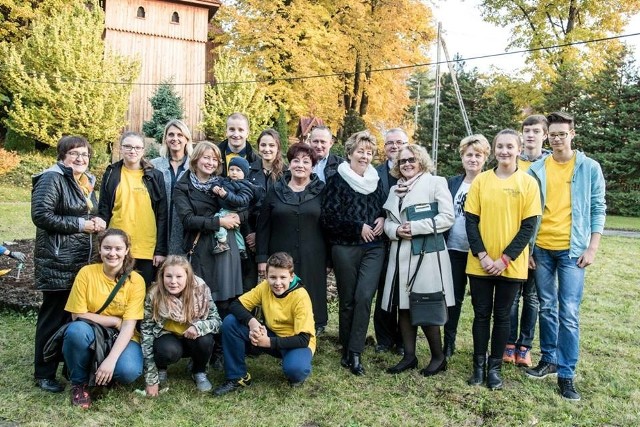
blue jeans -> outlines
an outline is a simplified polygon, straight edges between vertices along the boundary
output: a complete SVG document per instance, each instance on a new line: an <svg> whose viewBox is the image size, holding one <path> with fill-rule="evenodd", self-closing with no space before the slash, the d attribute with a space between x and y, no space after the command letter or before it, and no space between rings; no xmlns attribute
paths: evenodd
<svg viewBox="0 0 640 427"><path fill-rule="evenodd" d="M579 354L579 310L583 294L585 270L577 266L577 258L569 258L569 250L548 250L535 246L534 257L536 264L535 276L540 306L540 332L541 360L558 365L558 378L573 378L574 376Z"/></svg>
<svg viewBox="0 0 640 427"><path fill-rule="evenodd" d="M531 348L535 332L535 327L538 315L539 306L535 281L535 270L529 270L527 279L518 290L511 309L510 320L511 321L510 334L508 344L514 344L517 348L523 347ZM519 302L522 295L522 311L519 323ZM520 326L520 332L518 336L518 326Z"/></svg>
<svg viewBox="0 0 640 427"><path fill-rule="evenodd" d="M71 383L75 385L80 384L87 384L89 381L93 352L90 348L95 339L95 337L92 327L87 323L80 321L75 321L70 324L65 332L62 350L65 362L69 372ZM131 383L141 376L143 369L143 358L140 344L134 341L130 341L117 360L113 375L113 380L123 384L127 384Z"/></svg>
<svg viewBox="0 0 640 427"><path fill-rule="evenodd" d="M239 322L233 314L229 314L224 318L222 328L222 345L224 357L225 378L228 380L236 380L244 377L247 372L245 358L247 347L251 345L249 338L249 328L245 325ZM282 359L282 369L285 376L290 382L302 382L311 374L311 362L313 354L309 347L299 348L274 350L267 348L258 348L263 352ZM272 331L268 330L268 336L276 336Z"/></svg>

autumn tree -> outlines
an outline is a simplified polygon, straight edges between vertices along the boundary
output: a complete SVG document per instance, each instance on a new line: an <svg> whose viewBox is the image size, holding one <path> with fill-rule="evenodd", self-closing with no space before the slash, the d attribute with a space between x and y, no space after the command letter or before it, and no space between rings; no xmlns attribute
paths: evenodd
<svg viewBox="0 0 640 427"><path fill-rule="evenodd" d="M275 104L271 102L265 97L262 85L256 82L256 75L248 69L240 59L238 55L227 50L218 49L218 59L214 65L213 72L215 81L212 85L205 88L205 102L203 108L203 120L201 125L208 138L217 141L224 139L227 117L234 112L242 112L250 118L250 138L255 138L264 128L268 126L276 110Z"/></svg>
<svg viewBox="0 0 640 427"><path fill-rule="evenodd" d="M164 135L164 129L167 123L174 119L182 119L184 114L182 99L179 97L171 80L160 83L153 96L149 100L154 110L151 120L144 122L142 128L143 131L146 136L154 138L158 144L162 144Z"/></svg>
<svg viewBox="0 0 640 427"><path fill-rule="evenodd" d="M514 1L494 0L482 0L480 7L484 20L501 26L512 28L511 47L530 49L529 58L531 69L536 75L536 81L542 83L555 80L557 74L562 71L562 67L568 65L579 68L581 76L587 79L606 65L607 52L619 52L623 46L617 39L582 45L540 50L536 50L542 47L560 45L608 37L621 34L630 17L640 11L640 0L518 0Z"/></svg>
<svg viewBox="0 0 640 427"><path fill-rule="evenodd" d="M257 0L238 0L217 14L219 26L226 29L221 43L230 44L239 52L247 53L250 66L259 78L269 80L266 92L268 97L279 103L284 103L292 116L313 115L322 117L326 123L336 130L349 110L356 112L370 126L383 127L386 123L397 124L403 119L404 111L409 102L405 82L409 72L404 70L381 72L379 70L426 61L425 53L427 45L434 39L430 10L419 0L373 0L361 1L349 0L327 1L278 0L266 2ZM320 77L300 79L309 76Z"/></svg>
<svg viewBox="0 0 640 427"><path fill-rule="evenodd" d="M97 2L76 1L67 2L54 13L38 14L33 21L30 36L18 43L0 44L0 66L3 70L2 86L10 99L4 123L10 130L24 138L54 147L63 134L80 134L86 136L98 153L105 153L109 142L116 139L125 123L125 116L132 84L137 76L139 64L106 50L102 38L104 15Z"/></svg>

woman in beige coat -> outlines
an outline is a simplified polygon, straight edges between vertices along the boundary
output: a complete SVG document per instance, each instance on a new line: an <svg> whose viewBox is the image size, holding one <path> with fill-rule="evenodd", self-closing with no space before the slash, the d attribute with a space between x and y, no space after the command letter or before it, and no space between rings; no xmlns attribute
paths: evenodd
<svg viewBox="0 0 640 427"><path fill-rule="evenodd" d="M409 308L409 293L407 289L415 273L416 277L411 291L422 293L438 292L444 287L447 306L455 305L450 262L444 242L442 251L436 252L428 252L423 255L423 259L416 274L420 255L412 255L411 240L416 237L435 234L431 218L407 221L407 210L412 206L430 204L437 201L438 212L434 218L438 235L447 230L453 225L454 217L452 200L445 178L431 175L433 165L427 151L422 147L413 144L402 147L394 164L391 174L399 178L398 184L392 188L384 206L387 215L383 229L391 241L389 260L382 303L382 307L388 310L395 305L399 310L399 325L405 351L403 359L396 365L388 369L387 373L398 373L418 367L418 360L415 354L417 333L417 327L412 325ZM447 364L442 348L440 326L421 326L430 346L431 358L430 363L419 372L425 376L431 376L446 370Z"/></svg>

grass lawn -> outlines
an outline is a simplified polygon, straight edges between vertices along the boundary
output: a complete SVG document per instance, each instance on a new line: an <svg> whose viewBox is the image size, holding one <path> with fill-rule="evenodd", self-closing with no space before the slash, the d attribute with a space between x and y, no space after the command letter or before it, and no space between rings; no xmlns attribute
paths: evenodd
<svg viewBox="0 0 640 427"><path fill-rule="evenodd" d="M621 230L636 231L640 231L640 218L636 217L625 217L609 215L606 218L605 228L610 229Z"/></svg>
<svg viewBox="0 0 640 427"><path fill-rule="evenodd" d="M41 392L31 384L35 315L2 312L0 318L0 425L77 425L88 426L111 425L142 426L152 425L277 426L441 426L528 426L634 426L640 424L640 334L640 320L636 313L640 296L640 272L637 267L640 247L635 239L605 236L595 264L588 269L582 314L581 359L578 367L577 386L584 400L573 403L563 401L556 392L554 379L535 381L526 378L521 369L510 366L504 368L505 390L492 392L482 387L474 388L465 384L471 370L471 307L469 298L465 303L459 331L458 348L445 374L429 378L420 377L417 370L399 375L387 375L383 369L397 362L398 356L389 354L377 355L369 345L363 356L367 374L356 378L339 365L339 349L336 343L337 316L333 305L328 333L320 338L311 376L303 387L291 389L283 377L277 360L265 355L247 362L255 383L248 389L219 398L198 393L185 371L186 360L169 368L169 390L156 399L145 398L133 392L133 387L118 387L110 391L87 412L70 406L68 389L62 394L54 395ZM423 336L419 343L418 355L421 367L428 363L428 349ZM223 380L222 372L209 372L215 386ZM537 336L534 345L534 363L540 358Z"/></svg>
<svg viewBox="0 0 640 427"><path fill-rule="evenodd" d="M26 239L35 238L35 227L31 221L30 210L30 200L31 188L25 188L13 186L0 185L0 244L4 241L9 241L19 239Z"/></svg>

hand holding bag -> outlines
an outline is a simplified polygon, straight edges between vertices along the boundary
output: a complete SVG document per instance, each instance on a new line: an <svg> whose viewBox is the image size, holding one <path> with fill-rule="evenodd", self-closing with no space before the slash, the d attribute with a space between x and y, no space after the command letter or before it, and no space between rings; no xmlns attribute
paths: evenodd
<svg viewBox="0 0 640 427"><path fill-rule="evenodd" d="M425 250L420 251L420 256L413 276L406 287L409 294L409 307L412 326L442 326L448 321L448 311L445 299L445 294L440 257L440 252L436 251L440 276L441 286L441 291L430 293L420 293L411 291L423 260ZM435 218L431 217L435 238L441 237L437 232Z"/></svg>

